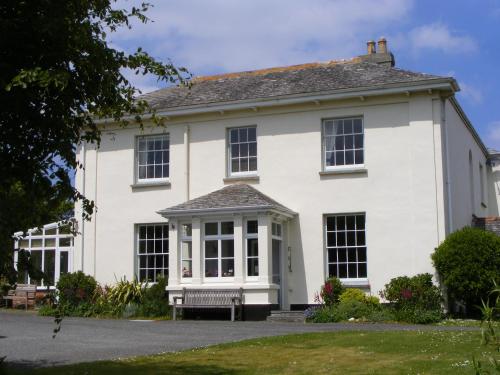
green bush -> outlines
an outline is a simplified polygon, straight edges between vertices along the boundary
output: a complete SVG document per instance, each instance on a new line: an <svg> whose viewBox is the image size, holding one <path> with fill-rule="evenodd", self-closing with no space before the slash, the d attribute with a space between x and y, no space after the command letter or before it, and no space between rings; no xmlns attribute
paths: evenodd
<svg viewBox="0 0 500 375"><path fill-rule="evenodd" d="M79 271L74 273L67 273L61 276L57 284L57 287L59 299L59 304L69 310L73 310L82 304L89 304L91 303L98 284L92 276L86 275L83 272Z"/></svg>
<svg viewBox="0 0 500 375"><path fill-rule="evenodd" d="M431 274L426 273L410 277L405 276L394 278L388 283L380 294L384 299L393 304L396 309L418 308L424 310L441 310L441 294L439 288L433 284Z"/></svg>
<svg viewBox="0 0 500 375"><path fill-rule="evenodd" d="M324 303L325 305L330 306L335 304L339 302L340 295L344 292L344 288L341 282L338 278L334 277L329 277L325 282L321 289L320 294L320 302Z"/></svg>
<svg viewBox="0 0 500 375"><path fill-rule="evenodd" d="M394 278L388 283L380 294L385 299L390 303L393 310L393 314L396 320L410 323L421 324L426 324L440 321L443 317L441 302L442 300L439 288L432 283L432 274L421 274L411 277L406 276Z"/></svg>
<svg viewBox="0 0 500 375"><path fill-rule="evenodd" d="M378 297L374 296L370 296L366 294L363 290L355 288L348 288L340 295L339 300L341 303L344 302L357 301L366 304L375 306L380 304Z"/></svg>
<svg viewBox="0 0 500 375"><path fill-rule="evenodd" d="M315 309L313 313L308 318L308 320L317 323L331 323L345 321L352 319L364 321L372 321L376 322L394 320L391 311L386 309L379 305L372 305L352 299L347 301L341 302L335 305L325 306Z"/></svg>
<svg viewBox="0 0 500 375"><path fill-rule="evenodd" d="M480 313L476 306L481 306L481 300L487 300L489 296L489 291L494 288L494 280L500 282L500 237L490 232L474 228L465 228L451 234L436 250L432 256L433 263L440 276L440 280L446 288L450 300L464 303L467 308L469 314Z"/></svg>
<svg viewBox="0 0 500 375"><path fill-rule="evenodd" d="M157 283L152 285L144 291L143 297L140 305L137 312L139 316L148 317L161 317L169 315L169 305L165 289L167 285L167 280L163 277L157 278Z"/></svg>
<svg viewBox="0 0 500 375"><path fill-rule="evenodd" d="M117 283L109 289L107 296L111 303L122 309L126 306L132 303L136 304L140 303L143 297L144 291L147 286L148 285L144 285L135 278L131 281L128 281L124 278Z"/></svg>

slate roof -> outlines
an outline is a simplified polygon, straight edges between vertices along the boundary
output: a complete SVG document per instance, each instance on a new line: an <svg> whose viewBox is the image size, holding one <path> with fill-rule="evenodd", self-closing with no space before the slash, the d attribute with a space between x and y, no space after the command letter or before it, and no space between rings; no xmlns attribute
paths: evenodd
<svg viewBox="0 0 500 375"><path fill-rule="evenodd" d="M313 63L301 65L203 77L193 79L191 88L181 87L172 87L158 90L141 96L154 108L163 110L237 101L249 101L259 99L270 99L277 97L319 93L345 89L366 88L372 88L394 84L429 82L446 79L453 82L453 78L441 77L433 75L413 72L371 62L367 62L360 58L355 58L347 61L334 61L322 63Z"/></svg>
<svg viewBox="0 0 500 375"><path fill-rule="evenodd" d="M238 210L242 211L275 210L285 214L293 216L296 213L249 185L245 184L233 184L213 192L174 206L159 211L160 214L165 217L177 216L185 214L219 212Z"/></svg>

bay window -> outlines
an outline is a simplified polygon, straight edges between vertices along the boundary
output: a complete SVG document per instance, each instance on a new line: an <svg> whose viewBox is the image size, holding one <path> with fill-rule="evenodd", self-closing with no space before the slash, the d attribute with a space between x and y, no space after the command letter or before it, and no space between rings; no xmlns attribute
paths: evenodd
<svg viewBox="0 0 500 375"><path fill-rule="evenodd" d="M231 221L221 221L217 222L206 222L204 225L204 271L205 277L211 278L230 277L234 277L234 223Z"/></svg>
<svg viewBox="0 0 500 375"><path fill-rule="evenodd" d="M254 277L259 276L259 259L258 236L258 224L257 220L247 220L246 225L246 234L245 232L246 240L246 248L247 270L247 277Z"/></svg>

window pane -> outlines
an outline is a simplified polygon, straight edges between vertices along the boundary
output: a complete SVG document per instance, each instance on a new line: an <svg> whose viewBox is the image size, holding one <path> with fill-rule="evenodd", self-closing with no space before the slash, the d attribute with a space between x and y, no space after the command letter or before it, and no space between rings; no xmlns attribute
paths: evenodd
<svg viewBox="0 0 500 375"><path fill-rule="evenodd" d="M340 264L338 265L339 271L339 278L347 278L347 264Z"/></svg>
<svg viewBox="0 0 500 375"><path fill-rule="evenodd" d="M361 262L366 262L366 248L358 248L358 252L357 257L358 255L358 261Z"/></svg>
<svg viewBox="0 0 500 375"><path fill-rule="evenodd" d="M346 229L349 230L354 230L355 228L355 217L353 216L347 216L346 219Z"/></svg>
<svg viewBox="0 0 500 375"><path fill-rule="evenodd" d="M356 226L358 230L361 229L365 229L365 215L357 215L356 218Z"/></svg>
<svg viewBox="0 0 500 375"><path fill-rule="evenodd" d="M257 169L257 158L253 157L252 157L250 158L249 159L249 171L256 171Z"/></svg>
<svg viewBox="0 0 500 375"><path fill-rule="evenodd" d="M147 166L146 169L146 178L154 178L154 166Z"/></svg>
<svg viewBox="0 0 500 375"><path fill-rule="evenodd" d="M249 128L248 131L248 141L251 142L255 142L256 140L256 128Z"/></svg>
<svg viewBox="0 0 500 375"><path fill-rule="evenodd" d="M354 263L349 263L348 266L348 278L357 278L357 265Z"/></svg>
<svg viewBox="0 0 500 375"><path fill-rule="evenodd" d="M162 171L163 169L161 165L156 165L155 168L155 178L161 178L163 177L163 173Z"/></svg>
<svg viewBox="0 0 500 375"><path fill-rule="evenodd" d="M184 236L191 237L192 235L192 224L183 224L182 227L182 235Z"/></svg>
<svg viewBox="0 0 500 375"><path fill-rule="evenodd" d="M258 255L258 239L254 238L256 239L247 239L247 256L250 257L257 257Z"/></svg>
<svg viewBox="0 0 500 375"><path fill-rule="evenodd" d="M354 138L354 147L359 149L363 147L363 135L355 135Z"/></svg>
<svg viewBox="0 0 500 375"><path fill-rule="evenodd" d="M356 150L355 153L355 164L362 164L364 163L364 159L363 150Z"/></svg>
<svg viewBox="0 0 500 375"><path fill-rule="evenodd" d="M60 238L59 241L59 246L62 247L68 247L72 246L72 238Z"/></svg>
<svg viewBox="0 0 500 375"><path fill-rule="evenodd" d="M231 143L237 143L239 141L238 134L238 129L233 129L230 131L230 135Z"/></svg>
<svg viewBox="0 0 500 375"><path fill-rule="evenodd" d="M218 233L218 223L216 222L212 223L205 223L205 235L217 235Z"/></svg>
<svg viewBox="0 0 500 375"><path fill-rule="evenodd" d="M249 156L257 156L257 143L250 143L249 146Z"/></svg>
<svg viewBox="0 0 500 375"><path fill-rule="evenodd" d="M249 156L248 153L248 144L246 143L242 143L244 144L240 144L240 157L245 157Z"/></svg>
<svg viewBox="0 0 500 375"><path fill-rule="evenodd" d="M358 276L359 278L363 278L367 277L367 267L366 263L360 263L358 266Z"/></svg>
<svg viewBox="0 0 500 375"><path fill-rule="evenodd" d="M354 136L350 135L349 136L345 136L345 149L352 149L354 145Z"/></svg>
<svg viewBox="0 0 500 375"><path fill-rule="evenodd" d="M330 233L327 233L327 246L329 247L336 246L336 233L332 232L328 232Z"/></svg>
<svg viewBox="0 0 500 375"><path fill-rule="evenodd" d="M140 166L139 169L139 179L145 179L146 177L146 167L144 166Z"/></svg>
<svg viewBox="0 0 500 375"><path fill-rule="evenodd" d="M353 123L352 119L345 119L344 122L344 134L349 134L353 133Z"/></svg>
<svg viewBox="0 0 500 375"><path fill-rule="evenodd" d="M335 149L338 150L343 150L345 146L344 145L344 137L342 136L338 136L336 137L335 138Z"/></svg>
<svg viewBox="0 0 500 375"><path fill-rule="evenodd" d="M239 146L238 144L235 144L231 145L231 156L232 158L237 157L239 157L240 153L239 155Z"/></svg>
<svg viewBox="0 0 500 375"><path fill-rule="evenodd" d="M258 224L257 220L250 220L248 221L247 222L247 233L252 234L258 233Z"/></svg>
<svg viewBox="0 0 500 375"><path fill-rule="evenodd" d="M324 126L324 131L326 136L335 134L334 133L333 130L333 121L325 121Z"/></svg>
<svg viewBox="0 0 500 375"><path fill-rule="evenodd" d="M337 233L337 246L345 246L346 244L346 239L345 232L339 232L341 233Z"/></svg>
<svg viewBox="0 0 500 375"><path fill-rule="evenodd" d="M222 240L221 243L221 257L234 257L234 241L232 240Z"/></svg>
<svg viewBox="0 0 500 375"><path fill-rule="evenodd" d="M231 162L231 171L234 172L238 172L240 171L239 164L239 159L232 159Z"/></svg>
<svg viewBox="0 0 500 375"><path fill-rule="evenodd" d="M214 259L210 260L206 260L205 263L205 276L208 277L218 277L218 261L217 259Z"/></svg>
<svg viewBox="0 0 500 375"><path fill-rule="evenodd" d="M339 151L341 152L336 151L338 152L335 152L335 165L343 165L345 164L344 159L344 151Z"/></svg>
<svg viewBox="0 0 500 375"><path fill-rule="evenodd" d="M240 170L241 172L245 172L248 171L248 159L246 158L244 159L240 159Z"/></svg>
<svg viewBox="0 0 500 375"><path fill-rule="evenodd" d="M335 120L334 123L335 134L337 135L341 135L344 134L344 130L343 121L341 120Z"/></svg>
<svg viewBox="0 0 500 375"><path fill-rule="evenodd" d="M222 277L230 277L234 276L234 259L222 259L221 264L221 269L222 267L221 273L222 271Z"/></svg>
<svg viewBox="0 0 500 375"><path fill-rule="evenodd" d="M339 249L337 251L338 262L347 262L347 249L343 248Z"/></svg>
<svg viewBox="0 0 500 375"><path fill-rule="evenodd" d="M69 267L69 253L66 251L61 251L60 254L60 275L62 275L66 273L68 273Z"/></svg>
<svg viewBox="0 0 500 375"><path fill-rule="evenodd" d="M247 142L248 139L247 134L247 128L242 128L240 129L239 130L239 142Z"/></svg>
<svg viewBox="0 0 500 375"><path fill-rule="evenodd" d="M345 151L345 163L346 165L350 165L354 164L354 151L350 150L352 151Z"/></svg>
<svg viewBox="0 0 500 375"><path fill-rule="evenodd" d="M334 166L335 164L335 153L333 152L326 152L325 158L325 162L327 166Z"/></svg>
<svg viewBox="0 0 500 375"><path fill-rule="evenodd" d="M206 240L205 243L205 258L217 258L218 256L218 241L216 240Z"/></svg>
<svg viewBox="0 0 500 375"><path fill-rule="evenodd" d="M138 143L138 150L141 151L145 151L146 149L146 141L144 139L140 139Z"/></svg>
<svg viewBox="0 0 500 375"><path fill-rule="evenodd" d="M55 250L45 250L44 253L45 257L44 262L44 270L45 274L48 278L44 280L44 285L52 286L54 285L55 265Z"/></svg>
<svg viewBox="0 0 500 375"><path fill-rule="evenodd" d="M357 237L356 245L359 246L364 246L365 244L365 235L364 231L357 231L356 237Z"/></svg>
<svg viewBox="0 0 500 375"><path fill-rule="evenodd" d="M146 241L144 240L140 240L139 243L139 253L141 254L146 252Z"/></svg>
<svg viewBox="0 0 500 375"><path fill-rule="evenodd" d="M337 265L333 264L330 264L328 268L329 270L329 276L339 277L338 276L337 269Z"/></svg>
<svg viewBox="0 0 500 375"><path fill-rule="evenodd" d="M222 235L226 235L233 234L234 232L234 223L231 221L227 222L222 222L221 225L221 233Z"/></svg>
<svg viewBox="0 0 500 375"><path fill-rule="evenodd" d="M182 259L192 259L192 243L189 241L183 241L182 244Z"/></svg>
<svg viewBox="0 0 500 375"><path fill-rule="evenodd" d="M247 275L250 276L257 276L259 275L258 262L258 258L250 258L249 260L248 258L247 269Z"/></svg>
<svg viewBox="0 0 500 375"><path fill-rule="evenodd" d="M183 260L182 263L182 276L183 278L187 278L192 277L192 261L190 260Z"/></svg>
<svg viewBox="0 0 500 375"><path fill-rule="evenodd" d="M360 119L354 119L353 122L354 129L354 133L362 133L363 131L362 124L362 120Z"/></svg>

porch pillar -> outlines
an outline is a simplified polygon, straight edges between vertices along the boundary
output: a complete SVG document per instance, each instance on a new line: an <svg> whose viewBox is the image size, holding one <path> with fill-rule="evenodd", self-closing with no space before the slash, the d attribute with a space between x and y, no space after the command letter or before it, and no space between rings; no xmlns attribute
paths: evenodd
<svg viewBox="0 0 500 375"><path fill-rule="evenodd" d="M235 283L243 283L245 272L245 253L244 238L243 223L243 219L241 215L235 215L234 220L234 273L235 271L234 278Z"/></svg>
<svg viewBox="0 0 500 375"><path fill-rule="evenodd" d="M178 238L178 231L179 229L177 220L170 219L168 224L169 226L169 270L168 285L179 285L179 258L180 250Z"/></svg>
<svg viewBox="0 0 500 375"><path fill-rule="evenodd" d="M192 284L200 284L202 279L202 258L203 260L202 253L201 226L201 222L200 218L193 218L192 221Z"/></svg>
<svg viewBox="0 0 500 375"><path fill-rule="evenodd" d="M271 228L272 224L271 217L266 214L259 214L258 219L258 235L259 257L259 280L263 283L268 284L272 282L272 239Z"/></svg>

